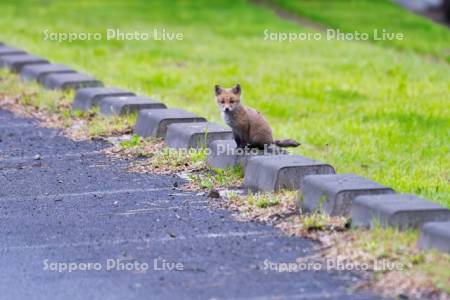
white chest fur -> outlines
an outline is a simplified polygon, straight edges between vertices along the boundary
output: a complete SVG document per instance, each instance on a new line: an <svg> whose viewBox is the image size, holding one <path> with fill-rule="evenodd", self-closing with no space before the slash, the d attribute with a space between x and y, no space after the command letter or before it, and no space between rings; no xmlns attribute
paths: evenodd
<svg viewBox="0 0 450 300"><path fill-rule="evenodd" d="M235 126L235 121L231 114L223 112L222 113L221 112L222 116L222 117L225 123L232 128Z"/></svg>

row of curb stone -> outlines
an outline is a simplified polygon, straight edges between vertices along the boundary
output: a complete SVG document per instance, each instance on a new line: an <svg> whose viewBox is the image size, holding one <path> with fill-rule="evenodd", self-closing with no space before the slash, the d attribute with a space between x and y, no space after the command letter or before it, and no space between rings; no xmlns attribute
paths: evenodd
<svg viewBox="0 0 450 300"><path fill-rule="evenodd" d="M332 165L276 149L243 151L237 148L230 129L221 125L209 122L204 118L182 109L167 108L165 104L145 96L139 96L132 92L118 88L104 87L102 82L89 75L78 72L67 66L51 63L46 59L29 54L24 50L7 46L0 42L0 67L19 74L24 81L36 81L48 90L77 90L72 108L85 111L98 106L102 115L121 115L133 112L138 113L138 118L134 131L138 136L163 138L168 147L178 149L202 148L206 146L209 150L207 160L209 165L216 168L224 168L240 165L244 171L244 188L254 191L272 192L282 189L298 190L298 200L303 211L308 212L318 211L329 215L351 217L353 227L372 228L376 226L392 226L402 230L410 228L420 228L419 249L434 248L450 254L450 210L414 195L399 194L390 188L354 174L337 174Z"/></svg>

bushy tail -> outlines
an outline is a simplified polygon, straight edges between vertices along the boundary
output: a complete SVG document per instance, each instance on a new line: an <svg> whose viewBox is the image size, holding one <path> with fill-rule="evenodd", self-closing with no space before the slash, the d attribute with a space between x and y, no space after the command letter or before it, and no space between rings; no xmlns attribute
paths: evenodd
<svg viewBox="0 0 450 300"><path fill-rule="evenodd" d="M286 139L284 140L276 140L275 139L274 144L280 147L297 147L301 144L296 141L291 139Z"/></svg>

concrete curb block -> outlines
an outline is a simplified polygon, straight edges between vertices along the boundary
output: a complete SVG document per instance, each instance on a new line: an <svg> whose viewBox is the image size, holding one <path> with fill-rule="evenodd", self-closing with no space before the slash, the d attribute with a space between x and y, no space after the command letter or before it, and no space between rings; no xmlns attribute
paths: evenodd
<svg viewBox="0 0 450 300"><path fill-rule="evenodd" d="M409 228L416 228L426 222L439 221L450 221L450 210L421 198L414 195L400 194L385 194L381 195L359 196L354 199L352 204L351 211L352 226L357 227L362 227L373 228L379 224L384 228L390 226L398 228L403 230Z"/></svg>
<svg viewBox="0 0 450 300"><path fill-rule="evenodd" d="M267 151L256 149L244 150L246 149L237 148L237 145L234 139L228 139L226 140L220 140L212 141L209 146L210 151L208 151L207 158L207 164L213 168L224 169L240 165L244 171L249 159L254 156L287 154L287 152L278 147Z"/></svg>
<svg viewBox="0 0 450 300"><path fill-rule="evenodd" d="M212 167L217 168L224 169L238 165L239 161L238 156L230 152L236 150L237 146L236 142L232 139L228 139L226 140L220 140L212 141L209 146L210 151L207 155L207 164Z"/></svg>
<svg viewBox="0 0 450 300"><path fill-rule="evenodd" d="M6 68L13 72L17 73L21 72L22 68L27 65L42 64L49 64L49 61L43 58L37 56L26 54L10 54L12 55L8 55L0 56L0 68Z"/></svg>
<svg viewBox="0 0 450 300"><path fill-rule="evenodd" d="M27 81L37 81L38 83L42 83L46 76L51 74L58 73L76 73L76 71L64 65L56 64L40 64L36 65L28 65L24 66L20 74L22 80Z"/></svg>
<svg viewBox="0 0 450 300"><path fill-rule="evenodd" d="M109 96L102 99L99 104L100 108L100 113L104 115L123 115L128 114L139 111L145 109L163 109L167 108L165 104L147 97L143 96Z"/></svg>
<svg viewBox="0 0 450 300"><path fill-rule="evenodd" d="M318 210L332 216L349 216L353 200L356 196L365 195L384 194L395 193L392 189L355 174L340 174L336 175L314 175L305 177L301 186L301 192L299 192L299 201L302 209L308 212L312 212Z"/></svg>
<svg viewBox="0 0 450 300"><path fill-rule="evenodd" d="M54 74L50 74L46 76L42 82L42 84L46 89L53 90L59 89L60 90L78 89L82 88L103 86L102 82L88 75L79 73L64 73L60 74L56 73Z"/></svg>
<svg viewBox="0 0 450 300"><path fill-rule="evenodd" d="M87 88L83 88L78 90L75 96L74 100L72 104L72 108L83 111L87 111L93 107L97 106L101 100L107 97L114 96L135 96L135 94L129 91L122 89L117 88L93 87L89 87Z"/></svg>
<svg viewBox="0 0 450 300"><path fill-rule="evenodd" d="M450 221L445 222L430 222L426 223L421 227L420 231L420 235L418 243L418 248L423 250L428 249L436 249L440 251L445 252L450 254Z"/></svg>
<svg viewBox="0 0 450 300"><path fill-rule="evenodd" d="M14 47L10 47L5 45L1 45L0 48L0 56L13 55L21 55L28 54L27 52L21 49L16 48Z"/></svg>
<svg viewBox="0 0 450 300"><path fill-rule="evenodd" d="M278 155L276 156L258 156L249 158L245 170L244 187L253 190L257 190L265 192L274 191L284 189L295 190L299 188L305 176L315 174L335 174L335 170L331 165L304 157L295 155Z"/></svg>
<svg viewBox="0 0 450 300"><path fill-rule="evenodd" d="M156 109L152 110L141 110L139 113L137 122L134 131L134 133L140 136L145 137L154 137L165 138L168 125L175 123L187 123L204 122L208 121L204 118L200 117L193 113L186 111L182 109Z"/></svg>
<svg viewBox="0 0 450 300"><path fill-rule="evenodd" d="M165 143L168 147L178 149L186 149L191 148L200 149L209 147L210 143L216 140L224 140L233 139L232 130L216 123L208 122L203 122L201 123L180 123L170 124L167 129L165 140Z"/></svg>

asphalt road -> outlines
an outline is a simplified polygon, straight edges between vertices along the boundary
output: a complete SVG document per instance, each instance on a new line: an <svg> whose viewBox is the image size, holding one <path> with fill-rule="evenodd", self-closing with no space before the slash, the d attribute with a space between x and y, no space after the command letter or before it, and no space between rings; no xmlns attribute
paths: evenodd
<svg viewBox="0 0 450 300"><path fill-rule="evenodd" d="M314 243L305 239L284 236L271 227L249 222L236 222L228 212L207 207L207 198L173 189L174 183L183 181L177 177L125 173L126 161L114 160L99 153L106 145L100 142L74 142L62 136L58 130L41 128L34 121L15 117L7 111L0 110L0 299L262 299L376 299L371 295L362 293L352 294L348 289L358 278L353 274L322 271L280 272L265 270L265 262L293 263L297 257L303 257L314 253Z"/></svg>

